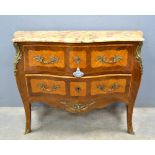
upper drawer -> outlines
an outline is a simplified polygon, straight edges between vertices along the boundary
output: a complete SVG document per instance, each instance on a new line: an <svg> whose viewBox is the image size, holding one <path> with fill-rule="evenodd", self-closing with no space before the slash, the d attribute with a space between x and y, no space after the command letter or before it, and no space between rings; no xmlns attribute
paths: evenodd
<svg viewBox="0 0 155 155"><path fill-rule="evenodd" d="M106 44L77 44L79 45L71 44L39 44L35 43L30 45L23 45L24 57L24 68L26 72L31 73L50 73L62 75L73 75L73 72L75 72L76 68L79 67L85 75L97 75L105 73L130 73L132 68L133 55L134 53L135 45L131 43L125 44L116 43Z"/></svg>

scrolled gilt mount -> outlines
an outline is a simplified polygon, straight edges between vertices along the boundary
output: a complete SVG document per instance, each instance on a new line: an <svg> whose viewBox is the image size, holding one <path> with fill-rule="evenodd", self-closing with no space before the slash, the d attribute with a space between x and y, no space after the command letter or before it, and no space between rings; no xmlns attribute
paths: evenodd
<svg viewBox="0 0 155 155"><path fill-rule="evenodd" d="M22 57L22 53L20 51L19 46L17 46L17 43L14 43L14 46L16 50L16 54L15 55L13 65L14 63L14 75L16 76L17 69L17 65Z"/></svg>
<svg viewBox="0 0 155 155"><path fill-rule="evenodd" d="M74 113L74 112L77 113L87 110L89 107L96 103L96 101L91 101L87 103L74 103L76 104L69 103L66 101L60 101L60 103L65 105L65 108L66 110Z"/></svg>
<svg viewBox="0 0 155 155"><path fill-rule="evenodd" d="M113 83L110 88L106 88L103 84L101 85L97 85L97 90L98 88L101 92L102 91L106 93L107 92L111 92L116 90L120 87L122 86L116 83Z"/></svg>
<svg viewBox="0 0 155 155"><path fill-rule="evenodd" d="M104 56L97 56L96 60L101 63L103 64L104 63L113 64L118 62L122 60L124 58L122 56L116 55L112 57L113 58L108 59Z"/></svg>
<svg viewBox="0 0 155 155"><path fill-rule="evenodd" d="M60 89L60 85L52 85L50 88L46 85L48 84L43 83L39 83L37 86L43 91L51 92L49 91L53 92L51 91L55 91L59 89Z"/></svg>
<svg viewBox="0 0 155 155"><path fill-rule="evenodd" d="M59 58L57 57L51 57L50 56L49 61L46 61L44 57L39 55L37 57L36 55L33 59L37 62L39 62L43 64L54 64L59 62Z"/></svg>
<svg viewBox="0 0 155 155"><path fill-rule="evenodd" d="M141 55L141 50L143 43L140 43L137 47L136 54L136 58L140 65L141 70L141 74L143 74L143 63Z"/></svg>

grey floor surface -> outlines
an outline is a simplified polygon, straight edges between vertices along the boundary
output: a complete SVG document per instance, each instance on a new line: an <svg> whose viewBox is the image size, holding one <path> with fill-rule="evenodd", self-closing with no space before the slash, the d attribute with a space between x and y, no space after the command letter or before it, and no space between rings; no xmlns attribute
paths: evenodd
<svg viewBox="0 0 155 155"><path fill-rule="evenodd" d="M83 115L79 115L71 114L61 110L59 110L45 106L41 107L33 107L32 112L32 131L30 134L24 135L24 130L25 120L24 111L22 107L0 107L0 140L11 139L19 139L36 140L34 139L43 140L51 140L62 139L60 140L69 139L73 139L77 140L80 139L84 140L89 139L93 140L102 139L113 139L111 140L120 139L128 140L131 139L155 139L155 108L134 108L133 123L134 127L135 135L131 135L126 132L126 111L124 106L118 107L110 107L103 109L93 111L89 113Z"/></svg>

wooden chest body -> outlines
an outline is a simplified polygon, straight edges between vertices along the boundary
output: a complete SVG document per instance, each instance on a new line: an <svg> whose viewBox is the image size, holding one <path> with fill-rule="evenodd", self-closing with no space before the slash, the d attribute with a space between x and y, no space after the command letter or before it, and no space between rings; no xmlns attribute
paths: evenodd
<svg viewBox="0 0 155 155"><path fill-rule="evenodd" d="M58 41L60 42L44 41L40 40L34 41L33 38L28 40L19 40L16 36L14 43L17 50L15 61L15 74L19 90L23 101L26 114L26 132L30 132L31 114L31 104L38 101L41 102L46 103L54 107L60 108L73 113L81 113L90 111L97 108L102 108L114 102L124 102L127 106L127 116L128 132L133 134L132 123L132 116L133 108L140 84L142 71L142 61L140 55L140 51L142 43L142 39L136 40L118 40L95 42L72 42ZM80 73L85 74L80 77L77 77L77 68L80 68ZM72 74L76 72L75 76Z"/></svg>

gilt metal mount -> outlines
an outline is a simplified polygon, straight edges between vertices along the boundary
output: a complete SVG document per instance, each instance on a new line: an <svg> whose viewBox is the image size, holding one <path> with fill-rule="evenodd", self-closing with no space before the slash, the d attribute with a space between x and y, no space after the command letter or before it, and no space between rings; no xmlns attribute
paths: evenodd
<svg viewBox="0 0 155 155"><path fill-rule="evenodd" d="M55 91L61 88L60 87L59 85L52 85L52 87L50 88L46 85L48 84L43 83L39 83L37 86L43 91L48 91L46 92Z"/></svg>
<svg viewBox="0 0 155 155"><path fill-rule="evenodd" d="M44 57L39 55L37 56L36 56L33 58L34 60L43 64L54 64L59 62L59 58L57 57L50 57L49 60L50 61L46 61Z"/></svg>
<svg viewBox="0 0 155 155"><path fill-rule="evenodd" d="M108 59L104 56L97 56L96 61L97 61L103 64L105 63L112 64L116 63L122 60L123 59L122 56L115 55L115 56L109 59Z"/></svg>
<svg viewBox="0 0 155 155"><path fill-rule="evenodd" d="M143 74L143 66L141 54L141 48L143 43L140 43L137 48L136 53L136 58L138 61L140 65L141 70L141 74Z"/></svg>
<svg viewBox="0 0 155 155"><path fill-rule="evenodd" d="M16 50L16 56L15 54L13 65L14 63L14 75L16 76L17 69L17 65L22 57L22 53L21 53L19 48L17 44L18 43L14 43L14 46Z"/></svg>
<svg viewBox="0 0 155 155"><path fill-rule="evenodd" d="M78 103L72 104L68 103L65 101L63 101L59 102L65 105L65 109L68 111L72 110L70 111L75 112L81 112L86 110L92 105L96 103L96 101L92 101L88 103Z"/></svg>

